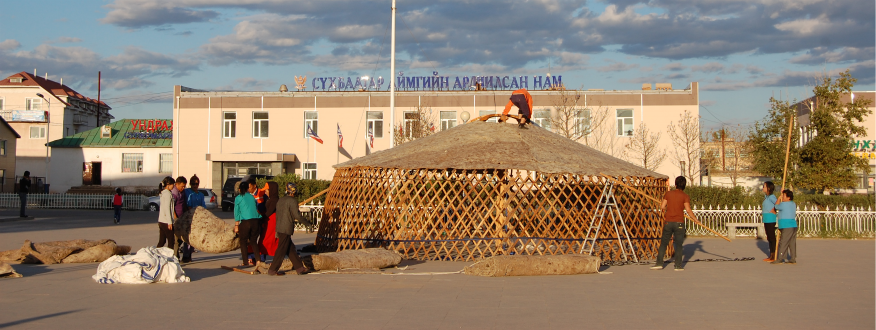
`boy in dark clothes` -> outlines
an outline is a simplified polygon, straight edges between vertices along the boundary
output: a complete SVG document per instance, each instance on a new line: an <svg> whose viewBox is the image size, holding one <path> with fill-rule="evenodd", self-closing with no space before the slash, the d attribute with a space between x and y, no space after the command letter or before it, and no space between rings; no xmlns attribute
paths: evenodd
<svg viewBox="0 0 876 330"><path fill-rule="evenodd" d="M285 273L278 271L285 257L289 257L297 274L302 275L309 271L303 264L298 255L294 244L291 240L291 236L294 232L295 222L297 221L310 226L310 221L300 215L298 201L295 195L297 188L294 183L287 183L286 190L286 196L282 197L277 203L276 208L276 236L278 239L278 243L274 258L268 271L268 275L285 275Z"/></svg>
<svg viewBox="0 0 876 330"><path fill-rule="evenodd" d="M691 218L696 219L690 205L690 198L684 191L686 184L686 180L683 176L679 176L675 180L676 189L666 193L662 202L661 208L665 211L665 219L660 246L658 250L657 258L655 266L651 267L652 270L662 270L664 266L664 255L671 237L674 241L674 251L675 271L684 271L682 263L683 253L683 242L686 236L684 212L686 211Z"/></svg>
<svg viewBox="0 0 876 330"><path fill-rule="evenodd" d="M123 204L123 200L121 194L121 190L120 188L116 188L115 194L113 198L114 217L114 221L115 225L120 223L121 209Z"/></svg>

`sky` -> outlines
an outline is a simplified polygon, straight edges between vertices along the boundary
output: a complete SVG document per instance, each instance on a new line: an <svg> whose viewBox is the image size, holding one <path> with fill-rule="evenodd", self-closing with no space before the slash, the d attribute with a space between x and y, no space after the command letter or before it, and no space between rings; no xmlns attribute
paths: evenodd
<svg viewBox="0 0 876 330"><path fill-rule="evenodd" d="M706 0L598 1L398 0L396 70L408 76L429 76L436 70L443 76L502 75L560 75L568 88L619 90L639 90L643 83L671 83L677 90L699 81L701 123L705 129L750 124L765 117L770 96L790 100L808 98L819 79L849 70L858 81L855 90L874 91L876 52L876 7L873 0ZM293 87L295 76L389 77L389 34L391 1L339 0L306 1L288 0L101 0L54 1L4 1L0 16L0 77L25 70L56 81L60 79L84 95L97 98L97 71L102 71L102 99L110 105L115 118L171 118L173 85L209 90L277 91L281 83Z"/></svg>

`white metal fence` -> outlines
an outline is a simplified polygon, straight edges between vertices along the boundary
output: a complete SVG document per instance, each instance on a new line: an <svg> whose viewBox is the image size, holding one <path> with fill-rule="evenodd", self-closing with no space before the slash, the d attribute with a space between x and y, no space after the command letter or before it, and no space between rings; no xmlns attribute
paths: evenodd
<svg viewBox="0 0 876 330"><path fill-rule="evenodd" d="M300 223L296 223L296 227L295 230L302 231L307 231L311 232L317 230L319 221L322 217L324 209L324 205L320 202L302 205L299 209L302 210L308 210L305 212L301 212L302 216L308 219L313 223L313 227L308 227Z"/></svg>
<svg viewBox="0 0 876 330"><path fill-rule="evenodd" d="M873 238L876 225L876 212L870 208L851 208L818 210L806 207L797 210L796 215L798 226L798 237L864 237ZM694 207L694 212L699 220L708 227L724 235L728 234L726 223L762 223L761 211L759 207L751 207L744 209L721 207L714 208L713 207ZM695 236L715 236L703 228L693 224L687 219L688 234ZM736 236L755 236L755 227L737 229Z"/></svg>
<svg viewBox="0 0 876 330"><path fill-rule="evenodd" d="M798 237L876 237L876 211L870 208L865 209L861 208L832 210L816 210L808 208L803 208L795 212L799 230ZM761 209L752 207L741 209L722 207L695 207L694 212L699 220L707 226L723 235L727 235L726 223L762 223ZM310 211L301 214L312 220L315 226L323 216L323 207L322 203L303 205ZM714 234L699 226L688 223L688 234L692 236L714 236ZM757 234L755 228L737 228L736 236L753 236ZM314 230L316 226L309 229L299 224L296 230Z"/></svg>
<svg viewBox="0 0 876 330"><path fill-rule="evenodd" d="M112 203L113 195L93 194L27 194L27 209L96 209L105 210L112 209ZM148 202L148 197L141 195L123 195L123 210L144 210ZM0 208L12 209L16 209L20 208L20 198L18 193L0 193Z"/></svg>

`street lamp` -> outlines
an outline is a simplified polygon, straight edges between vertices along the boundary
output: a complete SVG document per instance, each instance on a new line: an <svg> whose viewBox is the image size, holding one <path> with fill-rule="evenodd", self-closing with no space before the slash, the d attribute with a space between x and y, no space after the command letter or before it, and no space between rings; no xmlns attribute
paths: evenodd
<svg viewBox="0 0 876 330"><path fill-rule="evenodd" d="M50 119L51 101L45 97L40 93L36 93L37 96L44 100L48 103L48 110L45 114L46 124L46 147L45 168L46 180L45 185L48 186L49 182L49 147L48 145L49 141L50 123ZM49 192L47 189L45 192L47 195Z"/></svg>

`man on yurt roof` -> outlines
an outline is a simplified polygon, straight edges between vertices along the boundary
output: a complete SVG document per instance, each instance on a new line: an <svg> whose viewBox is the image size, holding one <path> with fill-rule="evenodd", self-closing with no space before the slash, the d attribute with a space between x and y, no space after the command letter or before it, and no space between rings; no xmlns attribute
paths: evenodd
<svg viewBox="0 0 876 330"><path fill-rule="evenodd" d="M525 124L530 122L533 104L532 97L524 87L513 92L508 103L507 103L499 121L503 122L507 120L507 116L512 107L515 106L518 108L518 115L519 113L525 120L519 123L521 129Z"/></svg>

